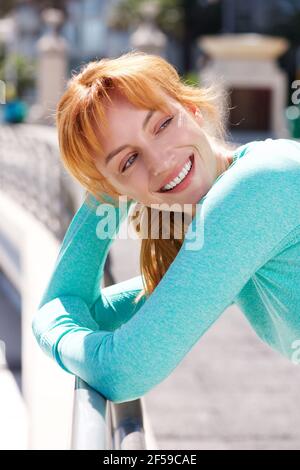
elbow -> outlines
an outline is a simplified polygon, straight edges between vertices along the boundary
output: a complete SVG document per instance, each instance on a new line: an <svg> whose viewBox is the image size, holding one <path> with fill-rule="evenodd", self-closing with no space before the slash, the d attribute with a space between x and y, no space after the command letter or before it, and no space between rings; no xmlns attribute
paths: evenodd
<svg viewBox="0 0 300 470"><path fill-rule="evenodd" d="M31 328L33 335L39 344L40 344L42 334L41 336L41 333L40 328L39 321L37 313L35 313L32 319L31 324Z"/></svg>
<svg viewBox="0 0 300 470"><path fill-rule="evenodd" d="M114 403L123 403L139 399L146 393L139 387L137 387L132 384L128 384L128 382L124 382L117 384L112 385L112 381L107 387L103 387L103 383L97 386L98 391L108 400Z"/></svg>
<svg viewBox="0 0 300 470"><path fill-rule="evenodd" d="M124 403L128 401L123 395L112 393L107 393L105 398L113 403Z"/></svg>
<svg viewBox="0 0 300 470"><path fill-rule="evenodd" d="M300 340L296 340L291 344L292 351L290 359L293 364L299 366L300 364Z"/></svg>
<svg viewBox="0 0 300 470"><path fill-rule="evenodd" d="M60 301L60 299L54 299L44 304L40 304L38 308L34 313L32 318L31 325L32 332L36 340L39 345L47 354L52 355L51 350L55 345L57 340L59 323L58 307L55 303Z"/></svg>
<svg viewBox="0 0 300 470"><path fill-rule="evenodd" d="M40 314L42 313L38 310L34 315L31 322L31 328L33 335L35 338L38 345L42 350L44 353L51 357L52 357L51 349L51 345L49 340L47 337L47 333L48 329L43 319L43 315Z"/></svg>
<svg viewBox="0 0 300 470"><path fill-rule="evenodd" d="M144 395L142 394L134 394L121 391L115 392L114 390L114 392L106 394L106 399L114 403L121 404L119 403L124 403L132 401L139 399Z"/></svg>
<svg viewBox="0 0 300 470"><path fill-rule="evenodd" d="M114 403L124 403L138 399L144 395L144 391L141 386L141 383L137 383L125 374L121 371L122 367L115 368L109 367L106 361L106 367L102 367L102 372L95 372L95 368L91 375L83 377L81 378L84 380L106 399Z"/></svg>
<svg viewBox="0 0 300 470"><path fill-rule="evenodd" d="M40 310L37 310L39 311L35 312L31 322L31 328L34 336L39 344L43 343L42 342L43 336L47 328L43 321L43 316Z"/></svg>

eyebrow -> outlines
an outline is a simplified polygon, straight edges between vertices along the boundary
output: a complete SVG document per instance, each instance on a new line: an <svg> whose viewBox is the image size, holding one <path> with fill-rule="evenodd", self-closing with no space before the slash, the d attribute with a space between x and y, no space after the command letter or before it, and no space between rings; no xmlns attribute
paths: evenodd
<svg viewBox="0 0 300 470"><path fill-rule="evenodd" d="M131 146L130 144L124 144L122 145L108 154L105 159L105 165L106 165L110 162L112 158L118 154L119 152L128 147L132 147ZM142 127L142 128L144 131L149 121L154 113L158 111L156 110L150 110L147 114L144 120Z"/></svg>

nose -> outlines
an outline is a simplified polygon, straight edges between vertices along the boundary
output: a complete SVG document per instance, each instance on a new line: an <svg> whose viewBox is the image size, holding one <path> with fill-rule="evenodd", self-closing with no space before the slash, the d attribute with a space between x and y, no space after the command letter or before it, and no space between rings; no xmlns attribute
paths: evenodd
<svg viewBox="0 0 300 470"><path fill-rule="evenodd" d="M169 170L174 166L175 158L174 151L170 150L165 151L152 151L147 153L147 156L145 156L145 160L148 167L150 173L154 176L156 176Z"/></svg>

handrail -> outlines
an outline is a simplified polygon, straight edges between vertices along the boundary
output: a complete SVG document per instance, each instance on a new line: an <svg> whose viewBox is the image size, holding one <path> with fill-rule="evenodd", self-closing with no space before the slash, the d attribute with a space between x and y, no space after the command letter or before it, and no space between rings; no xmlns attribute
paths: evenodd
<svg viewBox="0 0 300 470"><path fill-rule="evenodd" d="M102 450L106 448L106 427L107 423L106 418L107 404L107 400L93 389L81 379L79 377L75 377L75 386L73 406L73 417L71 443L71 449L77 450L81 449L94 450Z"/></svg>
<svg viewBox="0 0 300 470"><path fill-rule="evenodd" d="M146 438L145 425L145 416L142 399L137 399L129 402L119 403L115 403L108 400L90 386L83 380L76 376L75 383L71 445L71 450L138 450L147 449L148 441Z"/></svg>
<svg viewBox="0 0 300 470"><path fill-rule="evenodd" d="M147 448L144 421L142 399L137 399L132 401L116 404L118 403L109 402L111 419L111 431L112 449L125 450L141 450Z"/></svg>

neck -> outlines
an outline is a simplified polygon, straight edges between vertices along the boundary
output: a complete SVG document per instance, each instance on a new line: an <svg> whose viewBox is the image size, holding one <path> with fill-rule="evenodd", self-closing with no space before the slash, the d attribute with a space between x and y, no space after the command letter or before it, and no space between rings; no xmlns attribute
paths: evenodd
<svg viewBox="0 0 300 470"><path fill-rule="evenodd" d="M217 172L216 177L220 176L222 173L226 171L233 161L233 152L227 151L222 151L218 150L216 154L217 168Z"/></svg>
<svg viewBox="0 0 300 470"><path fill-rule="evenodd" d="M235 151L224 148L217 146L215 149L216 160L217 164L217 171L216 178L226 171L232 163L233 161L233 156L234 152ZM196 205L193 205L192 212L192 217L194 217L196 208Z"/></svg>

